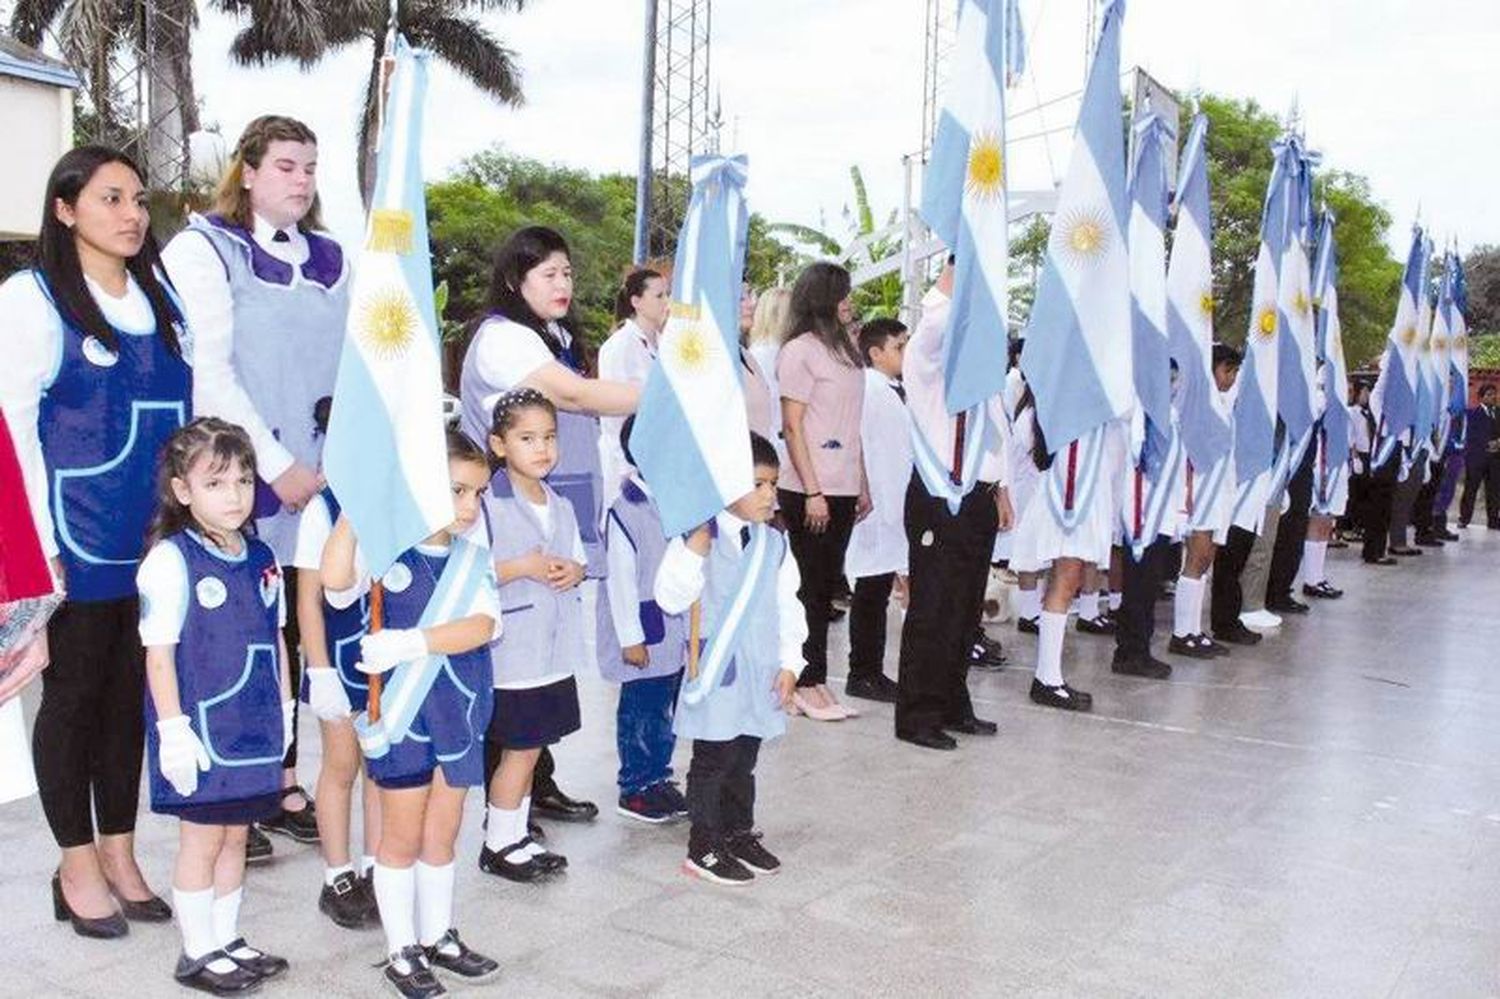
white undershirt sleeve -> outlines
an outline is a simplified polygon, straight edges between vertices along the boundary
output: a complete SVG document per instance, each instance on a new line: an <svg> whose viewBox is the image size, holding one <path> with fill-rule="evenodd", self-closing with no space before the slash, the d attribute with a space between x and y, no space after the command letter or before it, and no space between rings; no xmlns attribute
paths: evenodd
<svg viewBox="0 0 1500 999"><path fill-rule="evenodd" d="M139 634L144 647L178 645L187 609L189 594L187 566L181 552L173 543L160 542L153 546L139 565L136 576L140 599Z"/></svg>
<svg viewBox="0 0 1500 999"><path fill-rule="evenodd" d="M778 572L775 596L780 639L780 667L800 676L806 664L802 649L808 633L804 608L797 596L800 585L800 574L795 560L788 549L784 553Z"/></svg>
<svg viewBox="0 0 1500 999"><path fill-rule="evenodd" d="M655 598L663 614L677 614L686 611L700 595L704 584L705 558L688 549L682 538L673 538L669 543L655 581Z"/></svg>
<svg viewBox="0 0 1500 999"><path fill-rule="evenodd" d="M5 346L5 360L0 366L0 404L21 466L29 508L45 555L50 558L59 554L49 505L46 468L40 442L39 413L42 394L52 380L61 358L62 334L59 318L30 273L22 272L0 284L0 338Z"/></svg>

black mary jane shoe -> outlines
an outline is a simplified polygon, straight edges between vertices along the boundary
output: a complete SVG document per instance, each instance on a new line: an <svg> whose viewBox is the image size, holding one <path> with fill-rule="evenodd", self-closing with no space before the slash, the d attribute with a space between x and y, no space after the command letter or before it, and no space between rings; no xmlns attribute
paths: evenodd
<svg viewBox="0 0 1500 999"><path fill-rule="evenodd" d="M384 977L404 999L426 999L446 995L447 991L435 976L426 956L425 950L419 945L413 944L390 956L384 970Z"/></svg>
<svg viewBox="0 0 1500 999"><path fill-rule="evenodd" d="M1304 596L1317 599L1338 599L1344 595L1344 591L1334 587L1325 580L1315 584L1303 584L1302 591Z"/></svg>
<svg viewBox="0 0 1500 999"><path fill-rule="evenodd" d="M1029 694L1030 699L1038 705L1079 712L1089 712L1092 708L1092 697L1089 693L1072 688L1065 683L1057 686L1049 686L1034 677Z"/></svg>
<svg viewBox="0 0 1500 999"><path fill-rule="evenodd" d="M1212 640L1197 634L1185 636L1173 635L1168 642L1167 649L1168 653L1201 660L1215 658L1216 654L1212 648L1213 644Z"/></svg>
<svg viewBox="0 0 1500 999"><path fill-rule="evenodd" d="M247 944L244 938L240 937L223 948L233 962L241 967L254 973L263 979L270 979L285 973L289 968L289 962L284 958L266 953ZM241 956L241 952L245 952L245 956Z"/></svg>
<svg viewBox="0 0 1500 999"><path fill-rule="evenodd" d="M1217 641L1205 633L1200 633L1197 637L1201 643L1209 650L1214 658L1227 657L1231 655L1231 651L1228 646Z"/></svg>
<svg viewBox="0 0 1500 999"><path fill-rule="evenodd" d="M99 918L88 918L80 916L73 911L65 898L60 879L60 873L54 873L51 884L55 920L59 922L69 922L74 932L83 937L95 939L114 939L126 936L130 930L125 917L118 912Z"/></svg>
<svg viewBox="0 0 1500 999"><path fill-rule="evenodd" d="M1039 618L1027 618L1017 617L1016 622L1016 627L1018 632L1026 634L1039 634Z"/></svg>
<svg viewBox="0 0 1500 999"><path fill-rule="evenodd" d="M527 836L520 841L520 845L527 848L538 846L542 853L532 853L532 860L547 873L555 873L563 871L568 867L568 859L563 855L552 852L540 847L531 837Z"/></svg>
<svg viewBox="0 0 1500 999"><path fill-rule="evenodd" d="M180 956L173 978L182 986L215 995L231 995L248 993L257 989L261 983L262 977L233 960L222 950L216 950L193 960L184 955ZM232 965L232 970L224 972L213 971L209 965L221 959Z"/></svg>
<svg viewBox="0 0 1500 999"><path fill-rule="evenodd" d="M1107 614L1101 614L1097 618L1091 619L1079 617L1075 623L1075 630L1081 633L1100 636L1114 635L1116 628L1116 624L1113 618Z"/></svg>
<svg viewBox="0 0 1500 999"><path fill-rule="evenodd" d="M545 877L549 872L533 858L526 854L526 848L522 842L516 842L498 851L492 851L486 846L482 847L478 862L479 869L484 873L494 875L517 883L531 883ZM505 858L518 851L527 857L521 863L514 863Z"/></svg>
<svg viewBox="0 0 1500 999"><path fill-rule="evenodd" d="M460 938L456 929L449 929L435 944L423 948L428 962L431 966L455 975L469 983L476 983L492 978L501 970L498 962L469 948Z"/></svg>

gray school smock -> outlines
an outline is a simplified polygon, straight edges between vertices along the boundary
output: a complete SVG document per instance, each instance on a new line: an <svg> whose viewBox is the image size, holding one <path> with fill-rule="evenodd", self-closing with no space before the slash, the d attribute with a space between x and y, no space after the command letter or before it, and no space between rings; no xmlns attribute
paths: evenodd
<svg viewBox="0 0 1500 999"><path fill-rule="evenodd" d="M680 692L673 725L678 738L725 742L746 734L769 741L785 733L787 721L773 686L781 667L779 618L777 604L779 567L788 550L781 532L768 528L766 566L759 579L736 646L717 687L695 705L687 703ZM716 535L706 559L702 606L702 636L705 649L716 632L720 616L734 595L730 589L738 576L738 564L745 554L729 539Z"/></svg>
<svg viewBox="0 0 1500 999"><path fill-rule="evenodd" d="M295 460L315 470L321 465L322 438L315 432L314 405L322 398L333 394L349 309L349 281L343 251L335 240L319 233L305 232L310 256L298 267L277 259L260 247L249 232L220 216L194 216L188 228L205 236L223 263L232 295L234 332L231 360L235 374L262 420ZM265 484L257 485L257 535L271 547L279 564L290 565L294 551L299 516L279 506Z"/></svg>
<svg viewBox="0 0 1500 999"><path fill-rule="evenodd" d="M637 592L642 597L637 608L650 660L645 668L637 668L626 664L621 657L621 646L615 631L607 584L598 587L596 605L596 650L600 672L604 679L617 683L674 675L685 666L688 635L688 618L686 614L665 615L652 598L656 576L667 547L656 505L635 483L627 480L622 487L621 495L611 507L608 518L616 523L635 550Z"/></svg>
<svg viewBox="0 0 1500 999"><path fill-rule="evenodd" d="M496 686L526 683L554 675L573 674L585 658L582 594L579 586L559 593L546 583L523 577L499 584L503 628L501 637L490 645ZM540 547L548 554L572 560L578 528L572 507L543 482L551 517L551 532L544 532L539 518L526 500L515 495L509 479L502 470L495 478L484 502L490 529L494 562L498 563L520 557Z"/></svg>

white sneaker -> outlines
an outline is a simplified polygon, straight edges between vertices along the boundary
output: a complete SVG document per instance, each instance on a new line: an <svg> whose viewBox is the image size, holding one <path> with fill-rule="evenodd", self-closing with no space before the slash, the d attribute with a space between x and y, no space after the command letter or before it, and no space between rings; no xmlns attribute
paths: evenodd
<svg viewBox="0 0 1500 999"><path fill-rule="evenodd" d="M1276 628L1281 625L1282 621L1281 617L1269 611L1263 609L1259 611L1240 614L1240 622L1252 630L1262 631Z"/></svg>

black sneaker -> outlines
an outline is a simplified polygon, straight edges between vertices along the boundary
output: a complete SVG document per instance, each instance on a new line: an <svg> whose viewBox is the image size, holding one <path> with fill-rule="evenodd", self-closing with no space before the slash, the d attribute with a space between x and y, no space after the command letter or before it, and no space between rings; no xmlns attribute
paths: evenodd
<svg viewBox="0 0 1500 999"><path fill-rule="evenodd" d="M1049 686L1034 678L1029 692L1030 699L1036 704L1070 711L1087 712L1092 709L1092 698L1090 694L1070 687L1066 683L1056 686Z"/></svg>
<svg viewBox="0 0 1500 999"><path fill-rule="evenodd" d="M897 683L882 672L863 674L851 673L846 682L846 696L886 703L895 703L897 692Z"/></svg>
<svg viewBox="0 0 1500 999"><path fill-rule="evenodd" d="M685 874L713 884L736 887L750 884L755 876L749 868L725 849L711 848L696 854L690 852L683 864L682 870Z"/></svg>
<svg viewBox="0 0 1500 999"><path fill-rule="evenodd" d="M726 838L725 847L731 855L756 875L769 875L778 873L781 867L781 861L761 844L762 834L754 830L731 834Z"/></svg>
<svg viewBox="0 0 1500 999"><path fill-rule="evenodd" d="M449 929L435 944L423 948L427 960L432 967L451 973L464 979L468 982L480 982L493 977L501 970L498 962L473 950L463 943L455 929Z"/></svg>
<svg viewBox="0 0 1500 999"><path fill-rule="evenodd" d="M971 660L984 667L997 668L1003 667L1008 661L1008 657L1003 652L1002 643L990 637L981 630L977 635L971 654Z"/></svg>
<svg viewBox="0 0 1500 999"><path fill-rule="evenodd" d="M423 948L414 944L403 948L400 952L389 956L384 972L385 978L404 999L426 999L446 995L447 991L434 975Z"/></svg>
<svg viewBox="0 0 1500 999"><path fill-rule="evenodd" d="M369 919L370 896L366 894L362 881L349 870L337 875L332 884L325 884L320 893L318 908L338 926L348 929L355 929L364 927Z"/></svg>
<svg viewBox="0 0 1500 999"><path fill-rule="evenodd" d="M251 824L248 828L246 846L246 864L255 864L267 862L273 857L274 852L272 844L266 835L259 830L255 824Z"/></svg>
<svg viewBox="0 0 1500 999"><path fill-rule="evenodd" d="M315 807L310 796L301 787L293 786L283 790L281 796L283 801L293 795L300 795L306 803L303 809L296 811L281 809L274 815L256 824L264 831L286 836L300 843L315 844L319 842L319 836L316 820Z"/></svg>
<svg viewBox="0 0 1500 999"><path fill-rule="evenodd" d="M1039 634L1039 618L1024 618L1018 617L1016 620L1016 625L1018 632L1026 634Z"/></svg>
<svg viewBox="0 0 1500 999"><path fill-rule="evenodd" d="M663 824L673 820L676 816L674 812L667 808L657 795L651 794L652 787L618 797L617 814L649 824Z"/></svg>
<svg viewBox="0 0 1500 999"><path fill-rule="evenodd" d="M647 794L653 798L663 810L667 811L674 822L689 815L689 806L685 796L672 781L667 780L658 783L647 790Z"/></svg>

